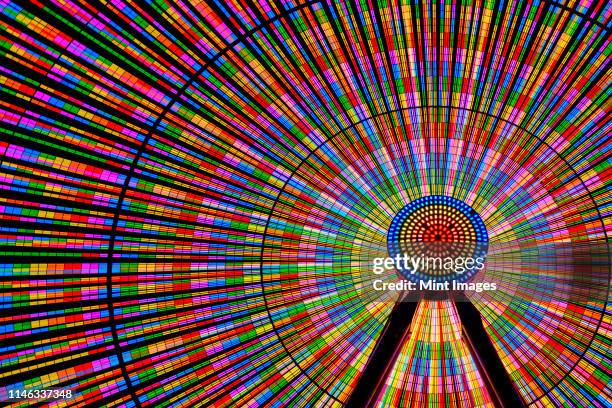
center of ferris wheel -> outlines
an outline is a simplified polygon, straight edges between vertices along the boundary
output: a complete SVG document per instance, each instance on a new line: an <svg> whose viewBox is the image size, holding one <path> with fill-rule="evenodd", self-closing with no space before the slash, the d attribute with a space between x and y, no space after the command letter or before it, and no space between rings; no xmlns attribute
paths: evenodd
<svg viewBox="0 0 612 408"><path fill-rule="evenodd" d="M488 247L488 234L482 218L470 205L452 197L437 195L423 197L411 202L401 209L393 219L389 228L387 238L387 246L390 257L395 259L395 268L404 277L413 282L432 280L439 282L455 281L466 282L482 268Z"/></svg>

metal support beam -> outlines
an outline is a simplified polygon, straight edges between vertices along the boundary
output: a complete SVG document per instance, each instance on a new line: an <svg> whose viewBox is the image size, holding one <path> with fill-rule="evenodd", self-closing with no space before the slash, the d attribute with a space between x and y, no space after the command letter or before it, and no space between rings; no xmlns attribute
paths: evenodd
<svg viewBox="0 0 612 408"><path fill-rule="evenodd" d="M400 348L408 334L413 317L417 307L417 302L400 302L396 303L391 312L389 318L369 359L364 370L346 404L347 407L369 407L374 405L374 400L382 388L390 370L395 362Z"/></svg>
<svg viewBox="0 0 612 408"><path fill-rule="evenodd" d="M512 382L500 358L483 325L479 312L471 302L465 301L456 302L457 310L462 324L464 336L472 355L476 361L478 368L486 383L490 395L494 400L496 406L502 408L514 408L526 406Z"/></svg>

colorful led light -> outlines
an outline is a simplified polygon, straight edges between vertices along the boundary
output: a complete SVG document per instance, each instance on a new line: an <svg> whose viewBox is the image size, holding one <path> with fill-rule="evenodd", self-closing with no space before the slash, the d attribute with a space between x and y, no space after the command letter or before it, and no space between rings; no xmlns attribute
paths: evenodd
<svg viewBox="0 0 612 408"><path fill-rule="evenodd" d="M387 236L387 245L390 257L402 256L413 257L422 257L426 254L442 261L449 259L453 262L457 257L479 259L485 259L487 252L488 236L485 225L480 217L474 210L464 203L451 197L441 196L426 196L411 202L401 209L391 222ZM404 267L400 262L396 267L404 277L417 282L428 280L435 278L438 282L447 281L454 281L463 282L469 280L477 270L472 268L471 272L458 274L453 270L444 270L441 265L439 267L431 266L420 271L411 267Z"/></svg>
<svg viewBox="0 0 612 408"><path fill-rule="evenodd" d="M406 204L428 196L450 196L474 209L486 225L490 244L509 242L608 242L611 217L609 79L611 8L604 2L523 1L349 2L304 1L98 2L59 0L16 2L0 0L0 278L2 282L0 329L0 382L4 387L73 388L76 406L338 406L347 400L378 339L392 305L385 302L366 303L356 287L374 247L385 247L389 225ZM534 406L610 406L609 367L611 324L609 302L596 299L590 304L551 302L477 303L489 333L522 397ZM403 361L417 368L443 357L414 350L415 338L402 346ZM452 307L422 305L421 314L435 313L450 322L418 329L456 331ZM451 376L454 387L485 398L477 377ZM428 392L419 394L419 401L449 401L439 375ZM452 357L466 360L444 366L471 368L460 342L452 340ZM423 350L437 350L449 341L422 335ZM388 392L395 401L400 391L393 371Z"/></svg>

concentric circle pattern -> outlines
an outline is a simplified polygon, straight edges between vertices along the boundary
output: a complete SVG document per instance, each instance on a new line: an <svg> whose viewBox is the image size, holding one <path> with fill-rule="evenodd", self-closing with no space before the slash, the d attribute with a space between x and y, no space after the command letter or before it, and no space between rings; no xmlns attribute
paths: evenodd
<svg viewBox="0 0 612 408"><path fill-rule="evenodd" d="M612 9L606 1L575 0L513 1L237 1L0 1L0 278L2 282L0 329L1 387L72 388L74 399L48 402L48 406L187 407L320 407L344 405L355 388L392 310L393 302L369 302L359 295L359 278L366 272L373 247L386 249L387 235L395 217L408 204L432 196L449 197L470 207L484 223L489 244L609 243L612 210L611 171ZM509 298L501 292L497 301L474 300L493 344L522 399L531 406L612 406L610 367L612 321L609 298L580 303ZM491 399L474 359L461 337L460 323L452 301L422 302L378 400L380 406L489 406ZM440 214L457 221L452 230L445 217L433 240L477 239L483 234L467 211ZM417 225L406 232L430 240L432 235Z"/></svg>
<svg viewBox="0 0 612 408"><path fill-rule="evenodd" d="M470 207L464 203L451 197L434 195L420 198L406 205L392 220L387 237L387 245L390 257L403 256L411 257L428 256L451 260L461 258L486 259L488 236L485 225L479 215ZM460 275L453 269L446 270L440 265L436 266L432 265L425 270L417 270L412 267L399 263L395 266L404 277L417 282L434 278L439 282L446 281L458 281L462 282L470 279L478 270L474 268L466 274L465 267Z"/></svg>
<svg viewBox="0 0 612 408"><path fill-rule="evenodd" d="M401 242L448 243L479 242L486 243L488 239L486 228L482 220L475 211L465 204L451 197L437 196L427 196L408 204L393 218L390 228L388 238L389 243Z"/></svg>

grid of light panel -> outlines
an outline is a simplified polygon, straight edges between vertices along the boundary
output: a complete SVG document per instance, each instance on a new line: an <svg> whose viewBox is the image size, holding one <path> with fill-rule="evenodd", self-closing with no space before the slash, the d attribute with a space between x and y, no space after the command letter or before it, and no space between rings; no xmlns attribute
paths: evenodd
<svg viewBox="0 0 612 408"><path fill-rule="evenodd" d="M292 1L158 1L0 0L0 355L0 383L9 387L71 388L76 396L68 402L48 402L50 406L190 407L197 406L339 406L348 399L383 328L393 304L365 301L356 288L368 248L384 243L391 221L404 206L424 196L450 196L472 207L484 221L491 244L510 242L608 242L611 230L610 153L610 69L612 10L604 1ZM532 405L610 405L610 336L612 321L607 299L584 304L525 302L479 304L489 333L523 398ZM402 345L407 362L421 368L428 356L410 347ZM453 384L485 398L479 382L454 377ZM445 387L433 387L427 401L447 400ZM422 346L433 351L445 342L424 338ZM453 316L452 308L435 307L439 316Z"/></svg>
<svg viewBox="0 0 612 408"><path fill-rule="evenodd" d="M401 349L383 389L376 402L377 406L392 407L410 407L414 406L433 407L494 407L489 391L485 387L483 378L463 338L462 327L456 308L451 301L425 301L420 303L411 324L409 334Z"/></svg>

